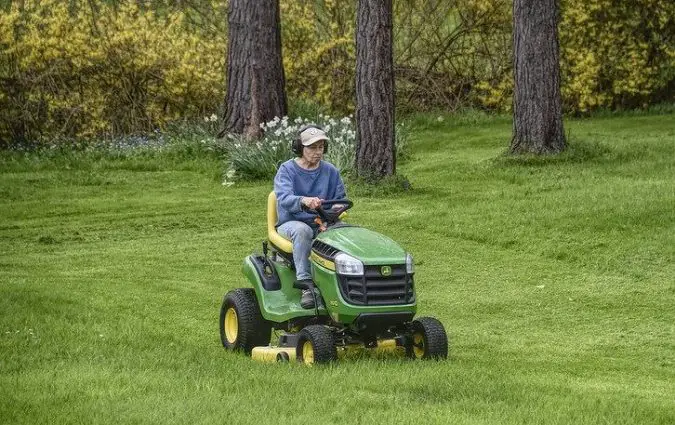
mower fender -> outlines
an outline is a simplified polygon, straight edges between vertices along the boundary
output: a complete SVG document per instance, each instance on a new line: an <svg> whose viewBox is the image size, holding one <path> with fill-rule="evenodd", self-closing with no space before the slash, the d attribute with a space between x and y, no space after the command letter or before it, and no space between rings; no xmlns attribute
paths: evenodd
<svg viewBox="0 0 675 425"><path fill-rule="evenodd" d="M264 276L264 272L262 272L259 257L254 255L251 255L245 258L242 269L244 275L254 289L259 303L262 295L262 291L265 287L263 278Z"/></svg>
<svg viewBox="0 0 675 425"><path fill-rule="evenodd" d="M268 260L263 255L251 255L244 261L244 273L254 287L257 285L261 286L265 291L276 291L281 289L281 282L276 270Z"/></svg>
<svg viewBox="0 0 675 425"><path fill-rule="evenodd" d="M254 289L259 307L263 317L270 322L280 323L296 317L314 315L314 309L303 309L300 305L300 291L289 285L285 286L281 283L280 273L286 277L282 279L288 280L287 271L280 270L278 265L271 264L261 255L249 255L244 261L242 270L250 284ZM326 314L325 310L320 307L319 314Z"/></svg>

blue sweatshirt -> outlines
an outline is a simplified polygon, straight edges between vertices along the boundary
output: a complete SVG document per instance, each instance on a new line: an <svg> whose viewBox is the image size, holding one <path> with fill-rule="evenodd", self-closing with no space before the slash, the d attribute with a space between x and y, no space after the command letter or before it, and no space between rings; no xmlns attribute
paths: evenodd
<svg viewBox="0 0 675 425"><path fill-rule="evenodd" d="M331 164L322 160L317 169L307 170L299 166L293 158L281 164L274 179L274 189L277 199L277 226L289 221L296 220L311 224L316 216L301 210L301 197L317 197L324 200L344 199L346 194L343 182L337 168Z"/></svg>

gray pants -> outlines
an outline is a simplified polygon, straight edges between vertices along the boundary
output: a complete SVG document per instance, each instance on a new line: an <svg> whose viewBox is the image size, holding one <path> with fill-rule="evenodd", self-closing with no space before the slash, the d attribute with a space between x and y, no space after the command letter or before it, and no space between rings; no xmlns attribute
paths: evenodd
<svg viewBox="0 0 675 425"><path fill-rule="evenodd" d="M278 233L291 241L293 246L293 256L297 280L312 279L309 258L313 239L318 232L304 222L296 221L290 221L280 225L277 229Z"/></svg>

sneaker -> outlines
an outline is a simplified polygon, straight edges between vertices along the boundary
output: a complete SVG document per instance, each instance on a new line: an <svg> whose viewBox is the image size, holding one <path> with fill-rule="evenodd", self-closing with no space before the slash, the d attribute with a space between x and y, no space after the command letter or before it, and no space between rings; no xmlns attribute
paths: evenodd
<svg viewBox="0 0 675 425"><path fill-rule="evenodd" d="M311 309L315 307L315 303L314 298L310 289L307 289L302 291L300 303L301 307L305 309ZM318 304L318 307L323 307L323 303L321 297L320 292L316 287L314 290Z"/></svg>

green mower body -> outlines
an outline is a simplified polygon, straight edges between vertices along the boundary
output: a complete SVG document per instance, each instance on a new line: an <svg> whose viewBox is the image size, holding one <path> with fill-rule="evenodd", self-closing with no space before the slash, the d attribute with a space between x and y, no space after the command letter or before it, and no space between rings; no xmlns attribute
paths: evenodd
<svg viewBox="0 0 675 425"><path fill-rule="evenodd" d="M319 234L314 242L310 259L313 279L323 298L325 308L319 308L318 314L329 317L332 321L347 326L359 326L364 321L388 323L398 320L410 320L416 312L416 304L413 273L408 273L406 266L407 253L395 242L386 236L361 227L347 226L330 229ZM262 316L268 321L279 324L307 317L314 317L317 312L313 309L305 309L300 306L301 291L293 287L295 276L291 260L272 248L274 253L266 259L260 255L251 255L244 260L243 272L256 293ZM341 275L336 271L335 256L340 251L362 261L364 268L364 276Z"/></svg>

